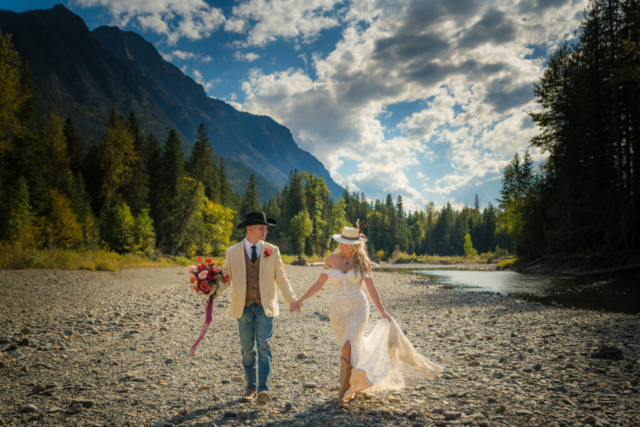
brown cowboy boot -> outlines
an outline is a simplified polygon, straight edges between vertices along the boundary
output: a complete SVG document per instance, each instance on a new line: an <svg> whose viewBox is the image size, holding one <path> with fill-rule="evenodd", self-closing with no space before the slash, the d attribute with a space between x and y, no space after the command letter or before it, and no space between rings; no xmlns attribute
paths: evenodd
<svg viewBox="0 0 640 427"><path fill-rule="evenodd" d="M349 389L350 385L350 379L352 368L352 364L343 357L341 355L341 365L339 383L338 408L349 408L349 402L344 400L345 393Z"/></svg>
<svg viewBox="0 0 640 427"><path fill-rule="evenodd" d="M247 389L241 399L242 402L249 403L253 401L256 396L256 390L249 390Z"/></svg>

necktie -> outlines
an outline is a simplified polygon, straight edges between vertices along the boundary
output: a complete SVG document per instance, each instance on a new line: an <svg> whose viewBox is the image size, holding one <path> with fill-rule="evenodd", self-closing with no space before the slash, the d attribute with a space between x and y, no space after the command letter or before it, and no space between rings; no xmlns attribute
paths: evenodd
<svg viewBox="0 0 640 427"><path fill-rule="evenodd" d="M256 246L254 245L255 246L251 246L252 251L251 256L251 262L254 263L256 262L257 258Z"/></svg>

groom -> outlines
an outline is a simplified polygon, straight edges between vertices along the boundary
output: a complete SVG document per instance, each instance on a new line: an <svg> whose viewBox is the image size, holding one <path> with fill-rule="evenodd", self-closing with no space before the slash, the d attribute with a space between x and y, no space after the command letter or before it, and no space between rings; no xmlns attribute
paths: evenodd
<svg viewBox="0 0 640 427"><path fill-rule="evenodd" d="M253 212L246 215L245 220L236 227L237 231L246 228L246 238L227 250L224 270L230 278L225 287L220 288L219 293L232 286L230 316L238 319L243 363L247 385L246 391L242 397L242 402L252 402L257 395L259 405L266 405L270 400L268 385L272 356L270 346L273 329L273 320L279 313L279 305L276 293L276 285L289 307L296 298L285 272L278 247L265 242L268 226L277 226L276 221L267 217L263 212ZM257 367L258 375L256 384L256 342L258 360Z"/></svg>

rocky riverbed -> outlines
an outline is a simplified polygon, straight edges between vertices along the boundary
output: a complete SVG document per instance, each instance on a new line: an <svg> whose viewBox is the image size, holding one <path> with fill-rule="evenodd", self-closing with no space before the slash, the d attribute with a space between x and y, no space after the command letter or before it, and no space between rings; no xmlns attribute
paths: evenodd
<svg viewBox="0 0 640 427"><path fill-rule="evenodd" d="M204 298L192 293L183 267L105 272L31 271L0 271L0 425L73 426L215 426L313 426L317 425L354 426L402 425L407 426L640 426L640 315L626 315L547 306L486 293L461 292L423 281L417 276L374 271L374 278L388 312L396 319L411 340L426 357L447 367L440 379L410 385L398 392L361 393L348 411L336 409L339 356L328 317L329 287L306 303L301 314L286 314L284 303L276 320L273 340L272 403L265 408L238 402L244 386L236 319L228 318L228 292L215 302L213 322L194 359L187 355L204 322ZM297 294L301 295L320 273L320 267L285 267ZM372 314L369 328L380 318Z"/></svg>

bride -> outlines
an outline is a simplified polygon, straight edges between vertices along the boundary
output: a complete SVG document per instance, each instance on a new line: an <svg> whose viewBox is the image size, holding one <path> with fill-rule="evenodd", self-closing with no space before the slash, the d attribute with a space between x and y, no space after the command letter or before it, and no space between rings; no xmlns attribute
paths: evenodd
<svg viewBox="0 0 640 427"><path fill-rule="evenodd" d="M365 244L367 240L357 227L344 227L341 234L334 234L332 238L340 243L336 251L327 257L320 276L301 298L291 303L290 312L298 310L303 306L303 302L319 292L327 281L331 282L333 290L329 311L330 321L341 350L340 385L338 399L338 407L347 409L356 392L366 389L377 390L389 389L398 390L404 386L405 380L418 381L429 378L435 378L443 369L416 352L394 319L389 316L383 306L373 280L371 272L371 262L367 255ZM364 335L369 316L369 304L363 289L363 284L381 317L368 337Z"/></svg>

